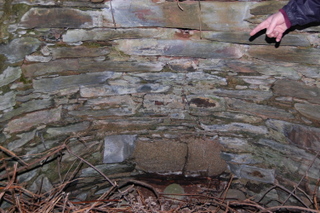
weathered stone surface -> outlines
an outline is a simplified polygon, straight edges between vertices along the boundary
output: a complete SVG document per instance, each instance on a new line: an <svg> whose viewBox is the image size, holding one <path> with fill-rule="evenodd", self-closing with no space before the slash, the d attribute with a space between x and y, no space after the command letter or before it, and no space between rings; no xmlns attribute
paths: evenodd
<svg viewBox="0 0 320 213"><path fill-rule="evenodd" d="M53 185L52 184L48 178L42 175L43 176L39 176L33 183L30 187L29 190L35 193L37 192L44 193L52 190L53 189Z"/></svg>
<svg viewBox="0 0 320 213"><path fill-rule="evenodd" d="M307 86L304 84L300 82L287 80L279 80L274 83L273 88L272 86L275 95L280 96L284 96L296 98L308 101L308 102L316 104L320 104L320 98L319 100L320 92L320 88Z"/></svg>
<svg viewBox="0 0 320 213"><path fill-rule="evenodd" d="M144 39L139 39L137 40L124 40L118 41L119 45L119 49L127 54L134 55L145 55L154 56L158 55L169 56L179 56L201 58L240 58L243 54L240 49L235 46L228 44L217 43L200 41L198 42L192 42L188 40L166 40Z"/></svg>
<svg viewBox="0 0 320 213"><path fill-rule="evenodd" d="M220 144L215 141L207 139L196 138L192 138L188 140L188 149L187 162L185 166L185 175L192 175L196 174L196 175L200 174L210 176L215 176L219 175L224 172L227 168L225 161L221 159L220 154Z"/></svg>
<svg viewBox="0 0 320 213"><path fill-rule="evenodd" d="M104 141L104 152L103 163L119 163L124 161L130 157L131 157L135 147L136 135L113 135L111 136L107 136Z"/></svg>
<svg viewBox="0 0 320 213"><path fill-rule="evenodd" d="M307 152L303 149L287 144L282 144L275 141L265 139L260 139L257 143L263 147L265 147L256 153L258 157L263 159L263 161L273 166L276 166L276 171L279 173L292 175L295 179L299 179L307 170L309 178L313 178L317 179L320 166L320 159L317 159L316 156ZM310 164L313 160L314 164ZM274 156L271 159L270 156ZM288 155L290 158L288 159ZM282 154L275 154L280 153Z"/></svg>
<svg viewBox="0 0 320 213"><path fill-rule="evenodd" d="M267 100L272 97L273 94L271 92L267 91L246 90L226 90L221 89L213 91L215 94L220 96L234 98L238 98L246 100L251 100L255 102L259 102Z"/></svg>
<svg viewBox="0 0 320 213"><path fill-rule="evenodd" d="M221 157L229 164L234 164L232 163L238 164L251 165L255 165L263 163L263 162L264 161L255 159L254 155L253 154L249 154L245 153L235 154L227 152L222 152Z"/></svg>
<svg viewBox="0 0 320 213"><path fill-rule="evenodd" d="M282 8L286 3L286 1L270 1L266 2L261 2L254 4L252 8L250 10L250 14L255 15L269 15L277 12L278 10L278 8Z"/></svg>
<svg viewBox="0 0 320 213"><path fill-rule="evenodd" d="M102 117L131 115L135 114L140 104L134 102L131 96L123 95L125 96L115 96L104 98L95 99L91 99L86 102L85 107L69 112L70 116L71 115L100 118Z"/></svg>
<svg viewBox="0 0 320 213"><path fill-rule="evenodd" d="M241 61L238 60L234 61L228 61L226 64L227 67L231 69L231 70L240 74L251 74L255 76L248 75L246 76L239 76L245 79L247 79L255 77L266 78L270 78L270 76L274 76L278 77L291 79L296 80L300 79L301 77L299 74L302 68L296 68L296 66L289 66L273 64L263 62L257 63L253 63L245 61ZM305 67L306 73L310 67L306 68ZM259 72L262 76L258 75ZM317 72L316 70L313 72Z"/></svg>
<svg viewBox="0 0 320 213"><path fill-rule="evenodd" d="M245 165L238 165L234 164L233 166L229 165L230 168L233 173L237 176L243 178L257 181L261 182L270 183L274 183L275 179L275 171L272 169L266 169L253 166Z"/></svg>
<svg viewBox="0 0 320 213"><path fill-rule="evenodd" d="M38 39L30 37L21 37L23 38L18 38L11 41L9 44L0 46L0 52L5 55L8 58L9 62L14 63L23 60L25 56L32 53L37 50L41 43Z"/></svg>
<svg viewBox="0 0 320 213"><path fill-rule="evenodd" d="M175 35L179 33L179 31L174 29L166 29L162 28L152 29L144 28L146 29L138 29L134 28L124 29L103 29L97 28L99 29L90 29L86 30L84 29L80 29L68 30L62 37L64 42L70 43L74 43L82 41L105 41L122 39L145 38L164 38L162 39L169 38L174 38Z"/></svg>
<svg viewBox="0 0 320 213"><path fill-rule="evenodd" d="M249 149L250 151L250 145L246 139L242 138L223 137L219 137L218 142L219 140L219 144L221 144L224 149L229 151L229 152L244 153L248 152Z"/></svg>
<svg viewBox="0 0 320 213"><path fill-rule="evenodd" d="M131 96L127 95L122 95L124 96L115 96L103 98L93 99L88 100L86 104L86 106L96 109L100 109L104 111L109 112L110 115L127 115L131 114L132 115L136 113L136 111L140 105L140 104L136 103Z"/></svg>
<svg viewBox="0 0 320 213"><path fill-rule="evenodd" d="M311 187L319 178L320 163L314 154L320 149L319 115L320 75L318 54L320 45L317 27L289 32L278 45L261 34L250 38L249 33L252 28L284 5L287 1L182 1L146 0L116 0L93 3L88 0L47 0L0 0L1 31L0 62L0 143L26 160L53 147L63 144L68 136L68 145L71 150L91 163L107 175L117 176L142 171L191 175L215 175L223 170L223 164L217 147L208 141L217 141L221 146L221 155L228 165L230 171L240 178L269 183L283 179L300 180L307 170ZM104 139L111 135L137 137L139 151L135 150L137 166L127 151L112 152L119 163L103 164ZM80 199L89 199L89 194L100 195L110 189L91 186L101 177L91 168L80 168L76 189ZM30 185L41 176L51 182L57 182L56 160L17 177L18 181ZM77 158L64 150L60 161L62 178ZM121 140L112 140L115 147L125 148ZM209 138L195 138L195 134L205 135Z"/></svg>
<svg viewBox="0 0 320 213"><path fill-rule="evenodd" d="M0 118L0 122L11 119L12 118L16 116L18 116L24 113L40 110L46 109L52 107L53 105L52 101L48 99L40 100L35 100L36 99L23 103L18 107L6 113L5 114L4 116ZM15 98L19 100L17 97ZM11 102L6 102L9 103Z"/></svg>
<svg viewBox="0 0 320 213"><path fill-rule="evenodd" d="M91 57L95 57L107 55L109 54L109 52L108 48L104 47L97 48L93 48L80 46L75 46L77 47L61 47L49 48L49 52L50 51L53 58L52 57L53 60L61 58L68 58Z"/></svg>
<svg viewBox="0 0 320 213"><path fill-rule="evenodd" d="M32 128L42 124L46 124L58 121L61 119L61 107L59 108L48 110L38 111L26 114L26 115L20 118L12 119L14 120L9 121L5 129L6 132L12 133L26 131Z"/></svg>
<svg viewBox="0 0 320 213"><path fill-rule="evenodd" d="M52 60L52 57L51 56L47 57L40 55L27 55L25 58L26 61L31 62L48 62Z"/></svg>
<svg viewBox="0 0 320 213"><path fill-rule="evenodd" d="M153 129L157 126L161 125L162 122L163 124L163 120L158 118L150 118L150 117L146 119L133 119L129 117L125 119L123 118L116 119L116 120L112 118L100 120L94 119L92 122L92 128L98 129L102 131L109 131L116 132L120 134L131 134L129 133L133 131L136 132L145 132Z"/></svg>
<svg viewBox="0 0 320 213"><path fill-rule="evenodd" d="M69 134L73 134L82 131L86 130L90 125L90 123L88 122L81 122L83 123L78 123L65 126L61 127L54 127L48 128L46 132L52 136L54 137L55 136Z"/></svg>
<svg viewBox="0 0 320 213"><path fill-rule="evenodd" d="M204 32L202 33L203 37L209 40L216 41L231 43L242 44L247 44L268 45L275 45L275 40L271 39L270 39L264 35L260 36L256 38L249 38L248 36L248 32L215 32L207 31L209 32ZM281 46L295 46L310 47L311 45L310 41L308 40L306 36L289 34L284 37L281 41Z"/></svg>
<svg viewBox="0 0 320 213"><path fill-rule="evenodd" d="M208 116L212 114L212 112L221 111L225 111L226 107L226 105L224 99L219 97L206 95L207 96L187 96L188 103L187 101L187 103L189 107L188 112L194 115L198 115L203 116L208 115Z"/></svg>
<svg viewBox="0 0 320 213"><path fill-rule="evenodd" d="M218 31L240 31L248 29L248 23L244 20L249 17L249 10L252 3L250 2L233 2L235 3L227 2L211 2L207 1L205 2L201 2L201 21L203 22L203 26L207 26L209 30ZM195 18L194 14L190 15ZM205 27L202 29L206 29Z"/></svg>
<svg viewBox="0 0 320 213"><path fill-rule="evenodd" d="M95 167L100 171L104 173L102 174L108 175L117 174L127 172L132 172L134 168L133 165L117 164L104 164L102 165L95 165ZM101 175L94 169L90 167L88 168L86 168L81 171L80 177L96 177Z"/></svg>
<svg viewBox="0 0 320 213"><path fill-rule="evenodd" d="M36 63L23 65L22 68L23 74L27 77L34 77L42 75L48 75L55 74L59 73L63 71L75 71L81 68L77 59L61 59L63 60L58 60L52 61L45 63Z"/></svg>
<svg viewBox="0 0 320 213"><path fill-rule="evenodd" d="M66 90L66 89L70 90L74 89L79 90L79 86L92 85L104 83L105 83L107 79L113 77L113 72L104 72L100 73L91 73L79 75L69 76L64 76L52 78L45 78L41 79L33 80L33 86L35 90L35 91L52 93L59 92L59 90Z"/></svg>
<svg viewBox="0 0 320 213"><path fill-rule="evenodd" d="M164 64L161 62L147 62L125 61L114 61L110 60L106 61L96 61L90 58L83 58L79 59L60 59L53 61L45 63L37 63L25 65L22 66L22 70L26 77L34 77L44 75L50 75L59 74L64 72L69 73L77 73L96 72L100 72L111 71L118 72L125 71L138 72L149 71L147 72L155 71L159 71L163 68Z"/></svg>
<svg viewBox="0 0 320 213"><path fill-rule="evenodd" d="M21 73L22 73L20 68L18 67L9 67L3 71L1 75L0 73L0 87L7 85L13 82L21 77Z"/></svg>
<svg viewBox="0 0 320 213"><path fill-rule="evenodd" d="M117 95L121 95L139 93L143 92L146 93L160 93L168 91L171 88L168 86L163 86L159 84L146 84L142 85L135 82L132 83L125 80L120 80L116 81L110 82L111 86L107 85L97 86L91 86L82 87L80 88L80 92L81 96L86 97L102 96Z"/></svg>
<svg viewBox="0 0 320 213"><path fill-rule="evenodd" d="M227 104L230 109L253 115L259 116L265 119L272 118L286 120L293 120L294 116L290 113L282 109L277 108L266 105L258 104L251 103L237 99L231 99L227 98Z"/></svg>
<svg viewBox="0 0 320 213"><path fill-rule="evenodd" d="M92 27L96 22L95 18L102 18L100 12L92 12L92 15L97 17L93 18L90 13L91 12L86 12L75 9L67 8L32 8L22 17L19 26L21 28L27 29L38 28L45 28L49 27L56 28L63 28Z"/></svg>
<svg viewBox="0 0 320 213"><path fill-rule="evenodd" d="M14 4L23 3L30 5L55 5L56 3L56 1L54 0L12 0L13 5Z"/></svg>
<svg viewBox="0 0 320 213"><path fill-rule="evenodd" d="M279 136L278 134L278 140L284 139L286 141L308 149L317 150L320 148L320 129L318 128L289 123L284 121L278 120L268 120L266 123L269 128L273 129L277 132L281 134ZM274 132L273 136L277 136Z"/></svg>
<svg viewBox="0 0 320 213"><path fill-rule="evenodd" d="M262 118L255 116L245 114L230 112L216 112L218 113L214 113L214 117L215 116L219 117L233 120L237 121L237 120L241 121L245 123L260 123L262 120Z"/></svg>
<svg viewBox="0 0 320 213"><path fill-rule="evenodd" d="M266 127L264 126L257 126L244 123L230 123L232 124L219 125L221 124L215 125L209 125L201 124L201 126L204 130L208 131L219 132L246 132L256 134L260 134L264 135L268 133L268 131Z"/></svg>
<svg viewBox="0 0 320 213"><path fill-rule="evenodd" d="M183 103L182 99L183 98L175 95L154 94L147 94L144 98L144 100L143 105L147 112L148 111L152 111L158 113L162 113L166 114L170 111L171 112L176 111L180 111L184 109L187 103Z"/></svg>
<svg viewBox="0 0 320 213"><path fill-rule="evenodd" d="M114 116L112 115L122 116L127 115L131 115L132 113L131 111L118 109L114 108L108 109L102 109L94 110L86 108L82 108L81 110L77 110L71 111L67 114L79 117L83 118L81 119L94 120L100 118L104 118Z"/></svg>
<svg viewBox="0 0 320 213"><path fill-rule="evenodd" d="M12 151L13 151L18 148L24 145L34 138L35 136L35 132L37 131L31 131L33 132L29 132L16 135L20 138L20 139L13 141L8 144L8 149Z"/></svg>
<svg viewBox="0 0 320 213"><path fill-rule="evenodd" d="M301 113L301 114L309 119L313 119L319 121L320 121L320 105L308 104L306 104L296 103L294 106L297 111Z"/></svg>
<svg viewBox="0 0 320 213"><path fill-rule="evenodd" d="M281 48L277 48L264 46L251 46L248 50L248 54L252 57L257 58L263 60L270 61L275 62L273 61L284 62L290 62L295 61L293 62L304 64L314 64L319 65L320 63L320 59L316 56L320 54L320 50L315 48L300 48L286 47L282 46Z"/></svg>
<svg viewBox="0 0 320 213"><path fill-rule="evenodd" d="M187 155L187 145L183 143L180 143L172 141L158 141L150 142L136 141L136 147L134 153L134 158L138 168L148 172L155 173L174 173L181 174L183 170L185 164L185 160Z"/></svg>
<svg viewBox="0 0 320 213"><path fill-rule="evenodd" d="M0 110L8 110L8 111L12 110L12 107L16 104L15 99L15 94L16 96L15 92L11 91L10 92L3 94L5 95L0 95Z"/></svg>

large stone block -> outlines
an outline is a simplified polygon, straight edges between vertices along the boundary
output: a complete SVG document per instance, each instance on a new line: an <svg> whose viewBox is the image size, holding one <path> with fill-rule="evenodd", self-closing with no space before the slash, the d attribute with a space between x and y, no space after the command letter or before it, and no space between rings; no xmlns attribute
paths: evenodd
<svg viewBox="0 0 320 213"><path fill-rule="evenodd" d="M188 144L188 150L187 161L184 169L185 171L185 175L197 175L201 174L207 176L214 176L219 175L227 170L227 165L225 161L221 159L220 153L221 149L220 144L216 141L208 139L195 138L191 138L186 140Z"/></svg>
<svg viewBox="0 0 320 213"><path fill-rule="evenodd" d="M186 144L184 143L172 141L167 141L155 141L154 142L138 141L135 148L134 157L137 164L137 168L148 172L155 173L174 173L181 174L184 168L188 149Z"/></svg>

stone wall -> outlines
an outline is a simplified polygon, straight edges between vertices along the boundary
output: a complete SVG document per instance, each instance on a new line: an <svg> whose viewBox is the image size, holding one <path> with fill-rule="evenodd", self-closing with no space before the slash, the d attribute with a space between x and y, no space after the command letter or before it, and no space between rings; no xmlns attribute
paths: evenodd
<svg viewBox="0 0 320 213"><path fill-rule="evenodd" d="M266 183L273 183L277 179L299 180L307 171L310 184L319 179L320 159L316 154L320 149L320 73L318 26L293 31L286 35L280 45L262 35L250 39L249 31L266 17L285 5L287 1L225 1L186 1L182 2L159 0L117 0L93 3L88 0L0 0L1 11L0 52L0 141L4 157L14 153L25 160L65 143L77 154L93 164L107 175L128 175L144 172L168 174L201 175L218 175L225 171L231 171L236 177ZM32 183L30 189L36 189L39 179L49 189L58 179L57 164L54 160L36 169L20 175L18 180ZM99 175L90 167L82 166L78 175L85 179L90 188ZM73 165L75 157L63 151L59 174L65 174ZM6 177L3 169L0 177Z"/></svg>

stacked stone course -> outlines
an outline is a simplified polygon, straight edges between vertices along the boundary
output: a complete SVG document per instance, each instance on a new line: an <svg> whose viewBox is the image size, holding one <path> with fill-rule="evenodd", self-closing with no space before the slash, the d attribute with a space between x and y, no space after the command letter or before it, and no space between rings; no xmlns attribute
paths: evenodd
<svg viewBox="0 0 320 213"><path fill-rule="evenodd" d="M96 166L108 175L123 174L129 175L141 172L154 172L164 174L205 175L217 175L228 170L240 178L271 184L278 178L300 179L308 168L308 176L311 183L319 179L320 159L315 157L320 148L320 70L318 26L291 32L285 36L279 45L261 35L250 39L248 33L252 27L284 5L287 1L226 1L193 1L179 2L139 0L116 0L93 3L88 0L69 1L37 0L0 0L0 114L0 145L27 158L68 141L72 150ZM37 181L45 176L45 187L50 188L52 183L57 182L56 164L47 164L42 167L19 176L19 181L34 183L30 189L35 189ZM92 168L84 168L79 173L80 177L85 177L88 184L80 185L85 189L99 177ZM62 173L67 172L75 157L66 153L62 159Z"/></svg>

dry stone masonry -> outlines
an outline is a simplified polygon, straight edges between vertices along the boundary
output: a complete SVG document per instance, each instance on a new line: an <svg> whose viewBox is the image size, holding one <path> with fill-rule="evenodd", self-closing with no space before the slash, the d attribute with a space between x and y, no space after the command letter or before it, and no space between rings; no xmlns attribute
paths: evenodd
<svg viewBox="0 0 320 213"><path fill-rule="evenodd" d="M266 17L285 5L287 1L191 1L135 0L91 1L85 0L0 0L0 145L26 160L35 155L67 142L71 150L110 176L128 176L145 172L149 173L215 176L227 172L233 173L236 178L249 180L259 183L273 183L278 179L298 180L307 172L311 187L319 180L320 163L319 155L320 147L320 50L319 27L315 26L290 32L278 44L262 35L250 39L249 31ZM29 184L29 190L48 190L59 180L58 163L52 162L18 176L19 181ZM99 174L91 167L83 166L77 175L85 180L77 185L78 190L83 189L78 198L85 199L90 193L99 194L104 190L100 187L93 187L92 183L98 184ZM60 173L65 175L72 166L76 157L65 152L61 159ZM0 170L2 178L6 171Z"/></svg>

